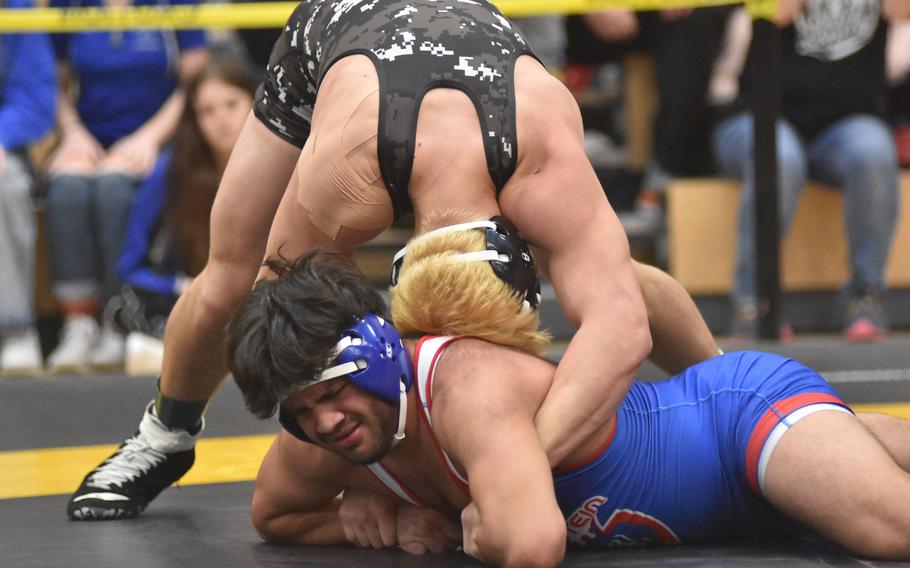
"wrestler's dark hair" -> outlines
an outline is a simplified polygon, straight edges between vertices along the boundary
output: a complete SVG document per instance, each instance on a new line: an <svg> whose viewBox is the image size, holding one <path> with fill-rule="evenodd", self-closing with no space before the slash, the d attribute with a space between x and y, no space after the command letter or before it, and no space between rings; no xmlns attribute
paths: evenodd
<svg viewBox="0 0 910 568"><path fill-rule="evenodd" d="M369 312L385 317L386 309L384 300L352 263L337 252L319 248L293 261L281 257L268 259L265 263L278 278L260 280L235 314L228 326L227 364L243 396L247 409L259 418L267 418L273 415L284 398L313 380L329 363L328 359L342 332Z"/></svg>

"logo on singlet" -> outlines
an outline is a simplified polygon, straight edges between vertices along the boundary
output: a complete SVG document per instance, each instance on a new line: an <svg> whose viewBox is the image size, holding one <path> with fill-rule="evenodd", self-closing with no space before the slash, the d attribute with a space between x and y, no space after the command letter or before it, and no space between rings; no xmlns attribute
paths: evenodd
<svg viewBox="0 0 910 568"><path fill-rule="evenodd" d="M601 508L607 501L607 497L595 496L588 499L566 519L569 543L578 545L597 544L612 547L620 547L647 544L676 544L681 542L677 536L665 523L654 517L641 512L627 509L614 509L604 523L597 517Z"/></svg>

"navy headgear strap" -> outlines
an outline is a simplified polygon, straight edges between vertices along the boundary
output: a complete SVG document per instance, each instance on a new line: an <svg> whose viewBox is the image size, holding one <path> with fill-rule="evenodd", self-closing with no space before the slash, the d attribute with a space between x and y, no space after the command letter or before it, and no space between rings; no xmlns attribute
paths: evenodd
<svg viewBox="0 0 910 568"><path fill-rule="evenodd" d="M487 221L477 221L442 227L424 234L418 238L458 231L481 229L485 230L485 250L457 254L450 257L453 261L488 261L497 277L521 295L523 308L527 310L536 310L540 303L540 285L533 260L528 245L520 236L516 228L508 220L501 216L496 216ZM394 255L391 276L391 287L396 286L408 247L403 247Z"/></svg>

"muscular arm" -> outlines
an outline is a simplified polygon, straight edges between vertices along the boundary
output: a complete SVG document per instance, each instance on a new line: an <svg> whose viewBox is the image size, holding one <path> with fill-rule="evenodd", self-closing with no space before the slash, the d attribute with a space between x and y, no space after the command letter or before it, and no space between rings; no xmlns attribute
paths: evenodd
<svg viewBox="0 0 910 568"><path fill-rule="evenodd" d="M633 262L635 273L645 302L653 345L649 360L671 375L678 374L690 366L714 357L722 352L694 302L682 285L670 275L655 267Z"/></svg>
<svg viewBox="0 0 910 568"><path fill-rule="evenodd" d="M353 467L314 445L297 441L282 430L269 450L259 470L254 491L251 512L254 527L263 539L269 542L323 546L341 545L346 543L338 512L340 500L335 497L344 489L348 471Z"/></svg>
<svg viewBox="0 0 910 568"><path fill-rule="evenodd" d="M476 340L464 339L447 352L437 368L437 376L446 378L434 384L432 415L434 430L440 443L454 459L466 468L473 502L469 508L479 519L466 528L465 549L491 565L532 567L557 565L565 552L565 522L556 502L551 471L534 427L533 417L544 395L552 373L552 365L531 356Z"/></svg>
<svg viewBox="0 0 910 568"><path fill-rule="evenodd" d="M514 222L525 239L545 252L541 264L553 285L563 312L578 329L558 367L552 387L537 416L538 431L551 463L556 464L610 418L627 392L638 366L650 352L651 342L645 306L632 267L627 239L583 151L580 127L577 132L565 129L557 143L550 143L543 156L529 156L540 165L500 197L503 214Z"/></svg>

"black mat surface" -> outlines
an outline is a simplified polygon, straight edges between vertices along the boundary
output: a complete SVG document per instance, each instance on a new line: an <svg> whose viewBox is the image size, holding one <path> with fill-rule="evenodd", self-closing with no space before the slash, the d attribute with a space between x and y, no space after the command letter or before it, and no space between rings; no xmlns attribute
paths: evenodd
<svg viewBox="0 0 910 568"><path fill-rule="evenodd" d="M158 568L222 567L226 568L277 567L462 568L477 567L481 564L458 552L440 555L414 557L397 550L374 551L266 545L257 538L249 521L248 504L252 488L251 482L170 489L160 497L142 517L128 521L77 523L64 519L64 496L0 501L0 566L12 568L109 567ZM818 539L806 538L772 542L687 546L644 549L620 549L605 551L570 551L563 565L569 568L646 567L823 567L872 567L910 566L910 563L870 561L854 558L830 543Z"/></svg>

